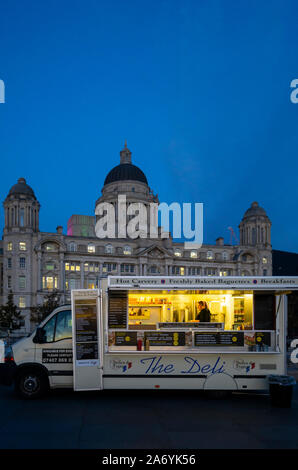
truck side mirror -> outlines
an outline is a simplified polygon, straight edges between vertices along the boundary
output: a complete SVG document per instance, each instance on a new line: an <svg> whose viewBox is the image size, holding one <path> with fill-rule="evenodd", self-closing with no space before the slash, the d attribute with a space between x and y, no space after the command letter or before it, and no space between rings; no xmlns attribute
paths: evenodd
<svg viewBox="0 0 298 470"><path fill-rule="evenodd" d="M45 342L45 336L43 328L39 327L38 327L36 331L36 333L33 339L33 342L39 344L41 344Z"/></svg>

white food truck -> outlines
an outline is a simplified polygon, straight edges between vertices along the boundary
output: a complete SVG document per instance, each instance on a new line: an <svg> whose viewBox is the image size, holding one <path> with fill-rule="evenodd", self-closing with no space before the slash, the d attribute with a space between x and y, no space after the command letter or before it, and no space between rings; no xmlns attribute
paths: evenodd
<svg viewBox="0 0 298 470"><path fill-rule="evenodd" d="M16 389L23 397L32 398L40 396L47 388L69 387L77 391L111 389L186 389L228 391L271 391L270 383L296 383L287 374L287 347L286 343L287 321L287 294L298 289L298 277L207 277L111 276L102 280L99 289L73 290L71 304L55 309L30 336L17 342L6 352L5 361L0 368L0 383L15 384ZM208 315L202 316L202 309Z"/></svg>

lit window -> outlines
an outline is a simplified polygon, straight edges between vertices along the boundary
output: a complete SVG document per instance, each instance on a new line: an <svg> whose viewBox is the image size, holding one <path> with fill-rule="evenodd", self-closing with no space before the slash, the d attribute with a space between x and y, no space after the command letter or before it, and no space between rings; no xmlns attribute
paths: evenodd
<svg viewBox="0 0 298 470"><path fill-rule="evenodd" d="M128 246L124 246L123 250L123 254L127 255L131 255L132 252L131 247L127 245Z"/></svg>
<svg viewBox="0 0 298 470"><path fill-rule="evenodd" d="M181 251L179 249L175 249L174 251L174 255L178 257L181 257L182 255Z"/></svg>
<svg viewBox="0 0 298 470"><path fill-rule="evenodd" d="M21 289L25 289L26 287L26 280L25 276L19 276L19 288Z"/></svg>
<svg viewBox="0 0 298 470"><path fill-rule="evenodd" d="M26 265L26 258L22 257L19 259L20 267L21 269L25 269Z"/></svg>
<svg viewBox="0 0 298 470"><path fill-rule="evenodd" d="M45 246L45 250L49 252L50 251L57 251L57 245L54 243L47 243Z"/></svg>
<svg viewBox="0 0 298 470"><path fill-rule="evenodd" d="M267 264L268 261L266 257L263 257L262 260L263 264Z"/></svg>
<svg viewBox="0 0 298 470"><path fill-rule="evenodd" d="M89 243L88 246L87 250L89 254L90 253L95 253L95 245L91 243Z"/></svg>
<svg viewBox="0 0 298 470"><path fill-rule="evenodd" d="M71 263L70 268L71 271L75 271L75 264L73 263Z"/></svg>
<svg viewBox="0 0 298 470"><path fill-rule="evenodd" d="M19 242L19 249L22 251L26 251L26 242Z"/></svg>
<svg viewBox="0 0 298 470"><path fill-rule="evenodd" d="M113 246L110 244L106 245L105 246L105 253L110 254L114 253L113 252Z"/></svg>
<svg viewBox="0 0 298 470"><path fill-rule="evenodd" d="M13 259L9 258L7 260L7 268L10 269L12 268L12 260Z"/></svg>
<svg viewBox="0 0 298 470"><path fill-rule="evenodd" d="M190 253L190 257L193 258L197 258L197 251L196 250L192 250Z"/></svg>
<svg viewBox="0 0 298 470"><path fill-rule="evenodd" d="M208 251L207 252L207 259L210 260L214 259L214 255L212 251L210 250Z"/></svg>
<svg viewBox="0 0 298 470"><path fill-rule="evenodd" d="M12 251L13 247L13 246L12 242L8 242L10 243L7 243L7 251Z"/></svg>
<svg viewBox="0 0 298 470"><path fill-rule="evenodd" d="M84 282L84 288L91 289L95 289L96 287L96 280L94 279L85 279Z"/></svg>
<svg viewBox="0 0 298 470"><path fill-rule="evenodd" d="M88 271L89 269L89 263L84 263L84 271Z"/></svg>
<svg viewBox="0 0 298 470"><path fill-rule="evenodd" d="M65 263L65 270L68 271L70 270L70 263L66 262L68 263Z"/></svg>
<svg viewBox="0 0 298 470"><path fill-rule="evenodd" d="M42 281L43 279L43 289L52 289L57 288L57 277L49 276L43 276Z"/></svg>
<svg viewBox="0 0 298 470"><path fill-rule="evenodd" d="M185 273L185 268L184 267L180 267L180 275L184 275Z"/></svg>
<svg viewBox="0 0 298 470"><path fill-rule="evenodd" d="M227 276L228 275L228 271L224 270L222 272L221 270L219 274L221 275L219 276Z"/></svg>
<svg viewBox="0 0 298 470"><path fill-rule="evenodd" d="M26 306L26 304L25 297L19 297L19 308L25 308Z"/></svg>
<svg viewBox="0 0 298 470"><path fill-rule="evenodd" d="M76 263L76 271L80 271L80 264Z"/></svg>

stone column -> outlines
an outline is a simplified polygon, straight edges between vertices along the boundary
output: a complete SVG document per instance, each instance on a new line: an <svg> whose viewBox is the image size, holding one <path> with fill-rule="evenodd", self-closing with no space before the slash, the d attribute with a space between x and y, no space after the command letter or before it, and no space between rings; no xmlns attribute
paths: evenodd
<svg viewBox="0 0 298 470"><path fill-rule="evenodd" d="M41 262L42 254L40 250L37 255L38 257L38 270L37 268L38 275L37 273L38 277L37 283L38 289L39 292L42 288L42 277Z"/></svg>
<svg viewBox="0 0 298 470"><path fill-rule="evenodd" d="M85 288L84 287L84 263L82 260L80 263L80 279L81 289Z"/></svg>

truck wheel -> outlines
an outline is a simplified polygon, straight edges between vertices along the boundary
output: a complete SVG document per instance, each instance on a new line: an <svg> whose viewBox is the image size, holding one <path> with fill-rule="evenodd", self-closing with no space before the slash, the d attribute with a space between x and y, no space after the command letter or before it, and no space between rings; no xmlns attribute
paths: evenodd
<svg viewBox="0 0 298 470"><path fill-rule="evenodd" d="M15 383L15 389L18 395L23 398L28 399L33 399L42 397L46 392L49 388L48 379L44 372L36 369L24 369L17 375Z"/></svg>

